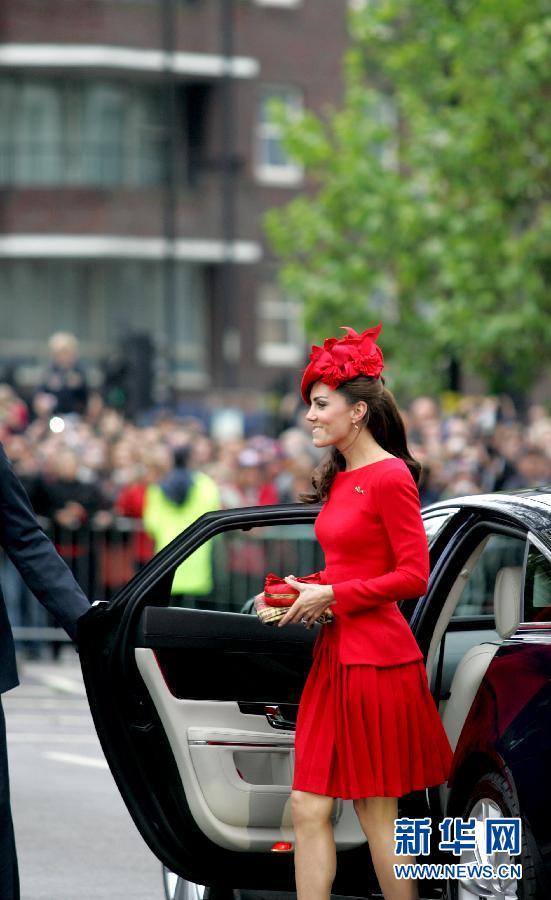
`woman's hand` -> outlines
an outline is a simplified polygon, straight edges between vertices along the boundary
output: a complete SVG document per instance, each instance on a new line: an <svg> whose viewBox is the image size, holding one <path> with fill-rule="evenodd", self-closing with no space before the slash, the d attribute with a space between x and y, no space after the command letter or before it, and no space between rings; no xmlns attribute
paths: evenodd
<svg viewBox="0 0 551 900"><path fill-rule="evenodd" d="M288 624L303 624L309 628L313 627L318 617L330 606L336 603L331 585L308 584L296 580L291 576L287 576L284 580L294 589L299 591L299 595L284 617L278 622L278 628Z"/></svg>

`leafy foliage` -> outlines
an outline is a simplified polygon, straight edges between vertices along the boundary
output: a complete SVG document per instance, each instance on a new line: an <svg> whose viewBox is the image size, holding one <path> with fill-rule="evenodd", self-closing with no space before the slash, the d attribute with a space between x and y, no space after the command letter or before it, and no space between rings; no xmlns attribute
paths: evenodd
<svg viewBox="0 0 551 900"><path fill-rule="evenodd" d="M436 375L441 383L445 361L453 356L484 377L490 389L527 388L546 364L551 347L551 210L550 206L551 84L551 0L371 0L350 15L351 45L345 59L345 95L342 108L327 110L322 117L307 111L299 121L282 118L288 152L302 164L314 190L267 214L266 225L271 244L282 259L281 277L284 290L304 300L306 328L314 340L336 333L344 323L360 329L384 321L383 340L392 387L434 391Z"/></svg>

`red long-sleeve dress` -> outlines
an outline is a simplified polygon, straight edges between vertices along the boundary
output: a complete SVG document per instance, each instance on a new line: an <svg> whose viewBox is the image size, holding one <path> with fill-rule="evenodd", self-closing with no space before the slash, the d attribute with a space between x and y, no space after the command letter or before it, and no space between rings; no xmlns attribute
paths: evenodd
<svg viewBox="0 0 551 900"><path fill-rule="evenodd" d="M429 574L428 546L420 513L419 495L413 477L402 459L391 457L351 470L337 473L328 498L318 516L314 530L325 554L326 567L319 580L333 586L336 604L332 606L335 621L322 627L314 652L314 660L300 702L296 733L294 789L346 799L380 796L396 797L447 781L453 755L428 686L422 654L396 602L424 594Z"/></svg>

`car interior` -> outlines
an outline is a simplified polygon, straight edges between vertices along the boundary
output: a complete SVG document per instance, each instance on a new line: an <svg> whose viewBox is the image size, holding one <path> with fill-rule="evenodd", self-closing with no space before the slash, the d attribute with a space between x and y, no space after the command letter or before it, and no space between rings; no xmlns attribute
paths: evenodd
<svg viewBox="0 0 551 900"><path fill-rule="evenodd" d="M502 533L485 533L477 542L457 572L436 623L431 640L427 660L427 673L449 741L454 751L476 694L492 660L503 641L516 631L521 621L523 564L526 550L526 538ZM441 800L444 808L448 790L444 784L440 789Z"/></svg>

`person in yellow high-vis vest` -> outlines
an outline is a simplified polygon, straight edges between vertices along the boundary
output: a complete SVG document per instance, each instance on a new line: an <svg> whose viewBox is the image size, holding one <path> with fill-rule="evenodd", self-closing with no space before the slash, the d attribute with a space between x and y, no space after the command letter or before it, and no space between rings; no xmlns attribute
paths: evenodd
<svg viewBox="0 0 551 900"><path fill-rule="evenodd" d="M219 490L215 482L206 474L188 469L189 447L181 447L174 450L174 467L159 484L150 484L146 490L143 516L144 528L153 538L156 552L162 549L205 512L219 509L221 505ZM212 545L208 542L197 550L176 569L171 590L172 604L190 607L209 595L213 588Z"/></svg>

